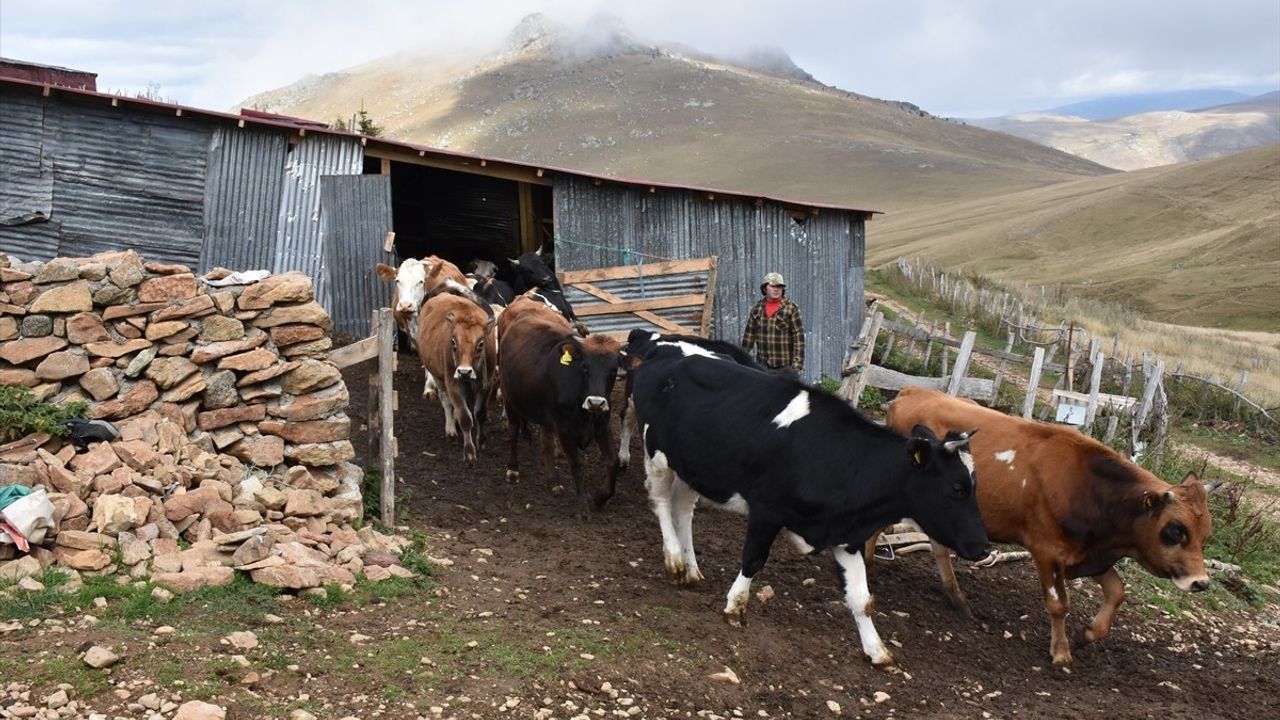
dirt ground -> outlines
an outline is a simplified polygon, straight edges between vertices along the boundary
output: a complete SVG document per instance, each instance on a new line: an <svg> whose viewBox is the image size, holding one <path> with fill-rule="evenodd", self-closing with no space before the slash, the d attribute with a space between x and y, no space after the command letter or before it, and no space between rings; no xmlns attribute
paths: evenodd
<svg viewBox="0 0 1280 720"><path fill-rule="evenodd" d="M695 518L695 537L707 585L691 591L665 583L657 523L647 506L640 464L622 473L614 500L586 522L578 521L566 469L542 469L534 445L521 443L522 476L518 484L505 481L506 433L500 418L490 423L477 465L464 465L460 443L444 438L442 411L420 398L421 372L415 358L401 354L396 379L400 405L396 418L404 525L430 534L432 554L453 562L441 576L441 599L430 611L482 625L489 637L529 643L532 632L551 637L585 627L604 634L606 651L585 652L555 669L553 682L459 676L447 682L443 694L470 698L473 712L489 706L495 717L570 717L588 708L635 717L985 717L1076 718L1092 714L1120 718L1280 718L1280 627L1275 607L1253 616L1199 610L1174 617L1151 606L1129 604L1122 608L1111 638L1075 650L1075 664L1064 670L1048 663L1049 626L1029 563L1007 563L986 570L957 563L977 620L963 620L945 605L928 552L880 563L872 580L878 630L893 647L899 665L886 673L872 668L861 653L855 625L841 598L830 556L805 557L781 542L755 583L746 627L732 628L719 619L725 595L737 571L745 520L739 515L701 508ZM365 368L347 370L353 429L365 426L367 389ZM1070 631L1078 632L1098 605L1092 583L1074 590ZM386 607L382 621L365 611L362 623L387 624L404 633L404 620L422 609ZM371 693L385 679L357 675L343 680ZM593 449L589 456L589 479L603 478L603 465ZM739 682L710 677L728 669ZM352 439L362 452L366 438L362 430Z"/></svg>

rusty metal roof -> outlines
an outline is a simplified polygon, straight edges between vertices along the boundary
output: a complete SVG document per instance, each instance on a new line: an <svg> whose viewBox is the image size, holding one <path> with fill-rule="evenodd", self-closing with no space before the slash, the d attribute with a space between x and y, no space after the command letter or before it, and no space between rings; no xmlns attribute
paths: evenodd
<svg viewBox="0 0 1280 720"><path fill-rule="evenodd" d="M686 190L717 196L765 200L792 207L813 210L827 209L871 214L883 212L875 209L822 203L755 193L599 174L548 164L531 163L431 147L420 144L332 129L323 123L307 119L247 109L234 114L158 101L0 77L0 87L48 95L61 94L109 104L113 107L123 106L150 112L164 112L222 123L233 123L241 127L250 126L284 129L304 136L312 133L356 138L375 156L379 149L463 161L470 166L469 172L485 172L473 166L486 167L491 164L497 167L518 168L541 176L546 173L558 173L588 178L597 181L651 188Z"/></svg>

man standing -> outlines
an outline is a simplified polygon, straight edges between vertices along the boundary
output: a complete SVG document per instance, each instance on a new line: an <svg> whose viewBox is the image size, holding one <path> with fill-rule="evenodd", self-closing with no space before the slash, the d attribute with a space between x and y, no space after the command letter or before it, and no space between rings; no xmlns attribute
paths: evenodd
<svg viewBox="0 0 1280 720"><path fill-rule="evenodd" d="M757 359L770 368L790 368L799 375L803 372L805 345L802 317L799 307L785 297L785 281L778 272L769 272L765 276L760 288L764 297L753 306L748 318L742 342L743 348L750 352L755 346Z"/></svg>

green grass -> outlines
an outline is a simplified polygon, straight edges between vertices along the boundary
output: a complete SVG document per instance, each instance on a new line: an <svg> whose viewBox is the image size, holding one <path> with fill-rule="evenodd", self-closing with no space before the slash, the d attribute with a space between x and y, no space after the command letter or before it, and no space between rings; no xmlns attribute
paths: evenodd
<svg viewBox="0 0 1280 720"><path fill-rule="evenodd" d="M1245 433L1232 431L1232 424L1221 424L1218 428L1211 424L1182 423L1171 424L1170 432L1175 442L1194 445L1205 448L1219 454L1247 461L1273 471L1280 472L1280 446L1275 443L1262 441Z"/></svg>

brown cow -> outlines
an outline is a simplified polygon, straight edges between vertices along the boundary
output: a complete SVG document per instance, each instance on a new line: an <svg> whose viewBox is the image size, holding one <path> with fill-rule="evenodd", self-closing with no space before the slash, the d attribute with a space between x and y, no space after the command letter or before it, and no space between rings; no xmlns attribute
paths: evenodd
<svg viewBox="0 0 1280 720"><path fill-rule="evenodd" d="M903 432L921 423L940 435L952 430L979 429L970 444L977 472L978 500L987 532L993 542L1017 543L1030 551L1041 581L1045 605L1052 622L1051 654L1054 664L1068 664L1072 659L1064 623L1069 607L1066 579L1093 576L1104 592L1101 607L1083 636L1085 643L1099 640L1108 635L1116 612L1125 595L1124 584L1113 565L1122 557L1132 557L1152 574L1172 580L1179 590L1197 592L1209 587L1202 549L1211 532L1206 485L1192 472L1173 487L1112 449L1070 427L1040 423L1011 416L926 388L910 387L902 391L888 408L888 425ZM947 596L967 613L967 603L956 582L949 552L933 545Z"/></svg>
<svg viewBox="0 0 1280 720"><path fill-rule="evenodd" d="M597 334L580 339L564 317L534 301L523 299L512 304L502 316L503 331L500 337L499 370L510 435L510 455L507 476L510 480L518 479L518 439L529 423L539 425L556 438L569 461L581 516L589 515L591 509L584 484L581 451L594 440L607 464L606 485L594 495L594 507L601 507L614 493L617 468L610 428L608 398L616 381L621 345L615 340Z"/></svg>
<svg viewBox="0 0 1280 720"><path fill-rule="evenodd" d="M439 395L445 414L446 434L452 438L462 431L465 461L476 461L476 446L482 435L482 428L495 377L495 320L471 300L449 293L441 293L428 298L418 316L419 337L418 352L424 368L427 383L423 395L428 396L427 388L433 383L444 390Z"/></svg>
<svg viewBox="0 0 1280 720"><path fill-rule="evenodd" d="M410 258L403 261L398 269L383 263L377 263L374 270L383 281L395 281L395 286L390 307L398 325L409 339L412 349L417 350L418 339L417 314L427 295L441 286L456 287L469 290L467 280L455 264L434 255L421 259Z"/></svg>

